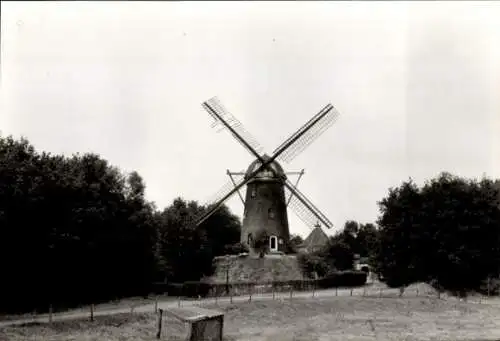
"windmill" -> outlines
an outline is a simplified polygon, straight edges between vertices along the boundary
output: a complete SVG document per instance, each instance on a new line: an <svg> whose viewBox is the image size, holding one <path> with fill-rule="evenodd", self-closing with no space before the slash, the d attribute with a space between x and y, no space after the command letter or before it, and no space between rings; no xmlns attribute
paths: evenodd
<svg viewBox="0 0 500 341"><path fill-rule="evenodd" d="M334 226L329 219L308 199L297 189L298 180L294 186L286 175L298 174L302 176L304 172L285 172L277 160L287 163L291 161L334 123L339 114L331 104L327 105L273 151L271 156L262 153L262 148L255 138L249 134L238 120L214 97L201 104L214 120L213 127L219 127L223 130L228 130L238 142L242 145L256 158L250 165L245 172L227 172L231 180L206 204L207 210L195 219L194 223L198 226L210 217L214 213L232 196L237 192L244 205L244 215L240 242L248 246L252 253L260 253L266 250L273 252L287 252L289 245L289 231L287 206L308 226L312 228L320 223L327 228ZM245 200L239 191L247 185ZM234 179L237 175L241 179Z"/></svg>

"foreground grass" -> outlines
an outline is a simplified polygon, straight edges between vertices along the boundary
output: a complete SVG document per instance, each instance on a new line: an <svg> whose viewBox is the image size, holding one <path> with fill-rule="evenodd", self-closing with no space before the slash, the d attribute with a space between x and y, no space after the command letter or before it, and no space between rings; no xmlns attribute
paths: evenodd
<svg viewBox="0 0 500 341"><path fill-rule="evenodd" d="M241 341L245 340L268 341L378 340L493 340L500 339L500 307L483 304L447 301L425 298L374 298L352 297L334 297L328 298L257 301L243 303L220 305L210 304L205 307L221 309L225 311L225 335L227 341ZM155 340L155 314L128 314L99 317L92 323L87 320L56 322L51 325L30 325L0 329L0 340L41 340L60 341L65 340L84 341L111 340L109 341ZM165 321L163 340L180 340L186 332L185 326L177 322L169 319Z"/></svg>

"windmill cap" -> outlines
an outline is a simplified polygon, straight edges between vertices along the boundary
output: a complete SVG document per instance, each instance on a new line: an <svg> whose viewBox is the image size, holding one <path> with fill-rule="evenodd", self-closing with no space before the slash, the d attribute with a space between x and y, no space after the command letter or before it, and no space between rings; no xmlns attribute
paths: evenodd
<svg viewBox="0 0 500 341"><path fill-rule="evenodd" d="M275 179L278 178L286 178L285 173L281 165L277 161L273 160L267 167L256 175L255 174L255 178L261 179L266 178L270 179L271 178ZM255 159L250 165L247 170L245 174L245 179L247 178L261 166L261 163L259 159ZM271 158L267 154L263 154L262 158L264 162L269 160ZM274 173L271 171L273 169Z"/></svg>

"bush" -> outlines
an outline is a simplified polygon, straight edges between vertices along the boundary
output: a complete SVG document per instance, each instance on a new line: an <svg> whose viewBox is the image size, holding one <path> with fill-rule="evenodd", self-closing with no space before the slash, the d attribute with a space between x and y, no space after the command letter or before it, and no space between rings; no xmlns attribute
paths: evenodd
<svg viewBox="0 0 500 341"><path fill-rule="evenodd" d="M269 250L268 251L269 245L269 235L264 231L257 235L253 241L253 247L254 249L259 251L259 256L262 258Z"/></svg>
<svg viewBox="0 0 500 341"><path fill-rule="evenodd" d="M246 245L239 242L234 244L226 246L225 249L225 254L230 255L238 255L244 253L248 253L249 251L248 247Z"/></svg>
<svg viewBox="0 0 500 341"><path fill-rule="evenodd" d="M155 283L153 287L154 287L154 293L158 295L159 294L168 293L169 296L198 297L199 296L203 297L207 296L211 288L211 284L205 282L193 281L188 281L183 283Z"/></svg>
<svg viewBox="0 0 500 341"><path fill-rule="evenodd" d="M207 296L210 290L211 286L211 284L204 282L189 281L184 283L182 289L182 295L180 296L193 297L199 297L199 296L203 297Z"/></svg>
<svg viewBox="0 0 500 341"><path fill-rule="evenodd" d="M165 282L155 282L157 283L152 283L152 293L159 295L167 292L170 293L170 286L173 284L169 284Z"/></svg>
<svg viewBox="0 0 500 341"><path fill-rule="evenodd" d="M219 296L225 295L234 290L239 293L247 293L254 292L257 287L269 287L265 290L271 290L271 288L278 292L287 291L291 288L295 291L311 290L314 288L355 287L365 285L367 278L367 273L363 271L342 271L338 272L332 272L320 279L278 281L260 282L254 282L220 283L210 283L198 281L191 281L183 283L157 283L155 286L155 292L159 294L167 291L169 296L196 297Z"/></svg>
<svg viewBox="0 0 500 341"><path fill-rule="evenodd" d="M500 279L492 278L489 281L485 279L478 290L478 292L484 295L494 296L498 296L500 293Z"/></svg>
<svg viewBox="0 0 500 341"><path fill-rule="evenodd" d="M366 284L367 277L367 273L363 271L352 271L348 271L334 272L330 273L326 276L318 280L318 286L322 288L343 287L350 287L361 286Z"/></svg>
<svg viewBox="0 0 500 341"><path fill-rule="evenodd" d="M325 262L324 258L318 255L314 254L299 254L297 258L300 267L302 271L306 276L310 278L314 278L314 273L317 273L318 276L321 277L325 276L329 270L329 265Z"/></svg>

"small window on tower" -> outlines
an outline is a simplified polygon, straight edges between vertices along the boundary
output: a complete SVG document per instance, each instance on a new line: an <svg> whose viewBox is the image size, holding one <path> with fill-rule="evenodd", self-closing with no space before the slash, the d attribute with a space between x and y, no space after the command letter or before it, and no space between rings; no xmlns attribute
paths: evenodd
<svg viewBox="0 0 500 341"><path fill-rule="evenodd" d="M278 251L277 241L277 237L275 236L271 236L269 240L269 250L273 252Z"/></svg>
<svg viewBox="0 0 500 341"><path fill-rule="evenodd" d="M255 198L256 196L256 190L254 187L251 191L251 198Z"/></svg>
<svg viewBox="0 0 500 341"><path fill-rule="evenodd" d="M275 217L275 216L274 212L272 208L269 208L268 211L268 215L269 219L274 219Z"/></svg>

